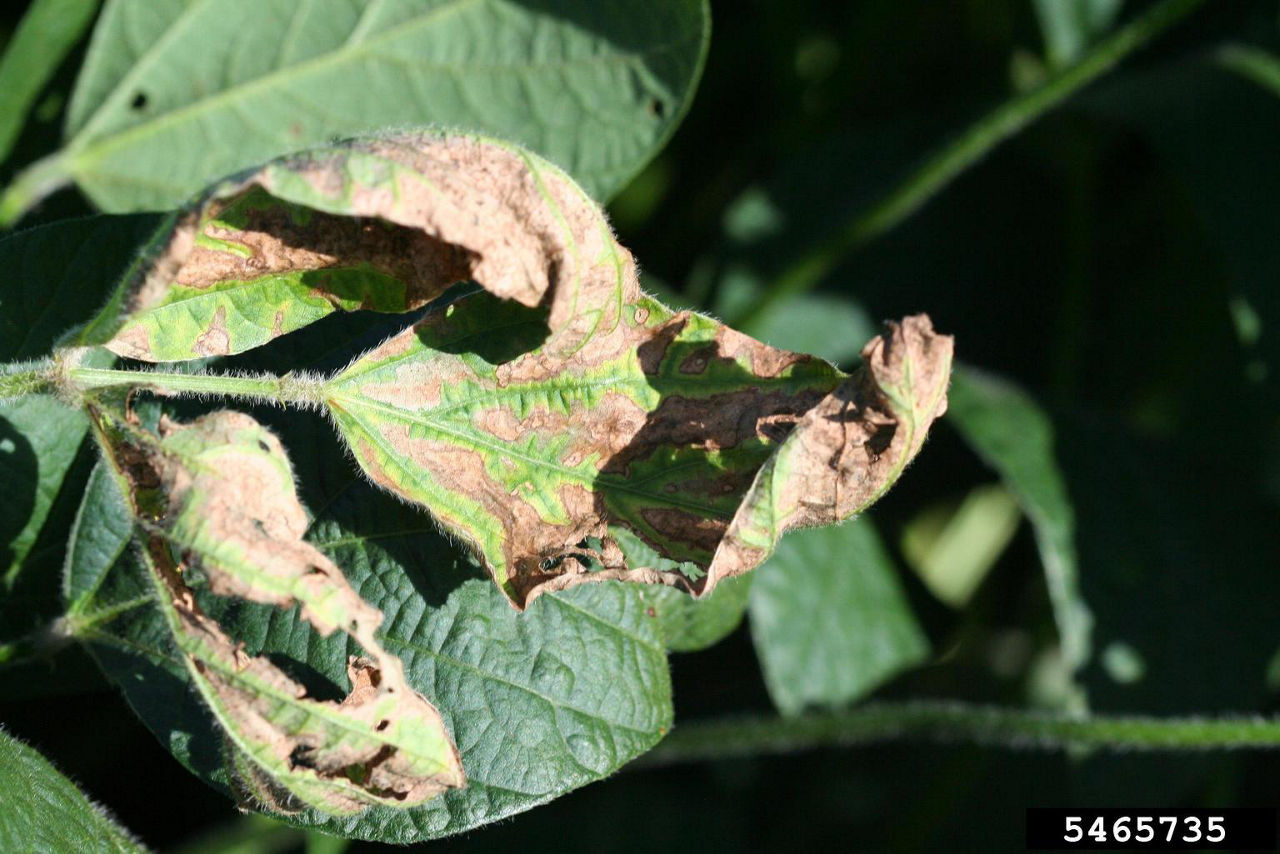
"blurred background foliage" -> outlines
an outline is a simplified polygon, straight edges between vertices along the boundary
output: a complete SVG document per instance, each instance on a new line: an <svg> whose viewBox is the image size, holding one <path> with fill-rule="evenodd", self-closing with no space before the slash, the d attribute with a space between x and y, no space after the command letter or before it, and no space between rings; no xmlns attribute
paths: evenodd
<svg viewBox="0 0 1280 854"><path fill-rule="evenodd" d="M747 591L728 593L750 616L713 647L672 656L676 721L848 705L865 698L961 700L1072 713L1265 714L1280 711L1280 572L1280 206L1280 11L1272 0L1209 3L981 159L900 225L850 251L827 252L835 236L987 111L1038 86L1152 5L1134 0L742 1L713 3L714 30L705 72L691 110L669 145L609 206L619 237L639 258L649 287L676 302L710 311L773 343L819 353L850 368L877 320L925 310L956 342L967 373L957 380L954 413L868 523L794 536ZM1021 849L1025 805L1275 805L1276 754L1039 752L918 741L627 770L509 822L432 845L440 850L810 850L825 846L888 850ZM73 776L151 846L194 851L341 850L341 844L257 818L230 821L227 802L176 764L80 654L5 684L0 720ZM83 44L48 85L0 178L53 147ZM829 262L812 289L756 306L798 264L823 253ZM87 202L69 190L50 199L26 224L88 212ZM789 630L811 614L819 652ZM0 40L16 27L22 4L0 11Z"/></svg>

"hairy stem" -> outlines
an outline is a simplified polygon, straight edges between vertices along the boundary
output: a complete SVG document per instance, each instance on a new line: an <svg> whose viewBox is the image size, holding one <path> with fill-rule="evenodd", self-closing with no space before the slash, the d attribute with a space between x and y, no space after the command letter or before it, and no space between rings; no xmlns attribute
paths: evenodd
<svg viewBox="0 0 1280 854"><path fill-rule="evenodd" d="M323 381L310 375L300 374L243 376L199 373L176 373L81 367L73 367L66 371L67 382L73 391L81 392L105 388L140 388L168 394L186 394L235 397L285 405L309 406L319 403Z"/></svg>
<svg viewBox="0 0 1280 854"><path fill-rule="evenodd" d="M778 301L812 289L851 252L898 226L965 170L1001 143L1114 67L1118 63L1203 4L1204 0L1163 0L1101 42L1077 62L1057 73L1036 89L1006 101L966 129L961 135L932 155L922 165L872 207L858 215L782 272L755 303L731 324L747 332Z"/></svg>
<svg viewBox="0 0 1280 854"><path fill-rule="evenodd" d="M822 747L855 745L911 738L973 743L1019 749L1061 750L1095 748L1126 751L1256 749L1280 749L1280 720L1257 717L1162 718L1131 716L1074 717L1003 708L939 702L908 702L900 703L872 703L844 712L790 718L750 717L689 723L678 727L639 763L643 765L660 765L738 757L788 753Z"/></svg>
<svg viewBox="0 0 1280 854"><path fill-rule="evenodd" d="M4 366L0 366L0 403L34 394L46 393L56 390L50 372L50 363L46 361Z"/></svg>

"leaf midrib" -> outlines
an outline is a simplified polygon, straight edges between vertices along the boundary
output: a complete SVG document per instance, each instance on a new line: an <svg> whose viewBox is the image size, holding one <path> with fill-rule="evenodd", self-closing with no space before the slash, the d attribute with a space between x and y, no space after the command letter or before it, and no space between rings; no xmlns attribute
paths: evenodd
<svg viewBox="0 0 1280 854"><path fill-rule="evenodd" d="M512 446L484 440L477 434L469 434L427 421L410 418L404 418L428 429L433 429L459 440L464 446L522 460L534 467L547 470L594 491L593 487L603 485L610 489L646 498L679 510L702 513L720 519L730 520L734 514L726 514L716 508L682 500L675 496L638 489L623 480L600 479L597 475L588 477L577 471L537 457L532 457L514 450ZM361 430L375 441L387 453L395 450L388 447L380 431L371 428L366 419L360 417L354 410L363 407L381 410L389 415L408 414L405 410L371 402L356 402L355 408L335 407L357 422Z"/></svg>

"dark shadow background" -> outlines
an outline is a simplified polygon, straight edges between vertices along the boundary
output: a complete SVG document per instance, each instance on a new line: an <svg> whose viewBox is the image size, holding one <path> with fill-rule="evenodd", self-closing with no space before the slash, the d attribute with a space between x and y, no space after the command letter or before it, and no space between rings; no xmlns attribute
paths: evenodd
<svg viewBox="0 0 1280 854"><path fill-rule="evenodd" d="M1084 594L1096 616L1095 653L1120 640L1147 651L1142 679L1122 684L1096 656L1084 676L1095 710L1160 714L1278 712L1280 424L1277 389L1280 264L1280 96L1213 65L1213 52L1226 41L1280 48L1275 2L1213 2L1096 84L997 149L898 229L847 259L819 286L822 294L856 301L875 318L928 310L938 329L955 335L960 359L1017 380L1049 410L1077 519ZM1033 77L1044 46L1029 1L741 0L713 3L715 26L706 72L692 109L668 148L611 206L616 228L649 275L706 308L715 306L726 269L743 268L766 281L898 181L920 158L1016 90L1016 77ZM1279 805L1280 759L1267 753L1071 755L927 744L898 744L622 773L515 819L431 846L441 851L758 850L1022 850L1023 808L1030 805ZM70 774L149 844L165 850L236 821L231 804L179 767L79 653L73 650L48 667L6 671L0 687L0 721ZM1011 669L993 664L1002 643L1044 650L1055 634L1036 546L1025 522L965 610L948 609L905 570L903 582L935 649L934 661L879 691L879 698L947 698L1025 706L1035 693L1032 656ZM713 649L672 657L677 721L770 709L746 625ZM876 522L895 553L905 525L924 509L996 479L944 423L912 469L876 509ZM748 240L725 226L734 202L746 191L761 192L777 215L772 232ZM1 175L57 144L58 103L46 101ZM30 223L86 212L73 191L47 202ZM46 97L65 99L84 49L70 58ZM245 850L301 850L302 842L286 835ZM19 3L0 10L0 42L21 16ZM1128 0L1121 21L1150 4Z"/></svg>

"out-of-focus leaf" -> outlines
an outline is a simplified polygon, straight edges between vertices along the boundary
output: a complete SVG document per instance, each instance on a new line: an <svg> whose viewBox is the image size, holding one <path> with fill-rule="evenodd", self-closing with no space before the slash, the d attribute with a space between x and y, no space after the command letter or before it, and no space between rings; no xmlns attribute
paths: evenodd
<svg viewBox="0 0 1280 854"><path fill-rule="evenodd" d="M757 572L749 603L751 631L771 698L784 714L796 714L808 707L838 708L861 698L894 675L925 660L930 644L917 624L896 577L896 571L868 516L838 526L796 533L783 540L774 556Z"/></svg>
<svg viewBox="0 0 1280 854"><path fill-rule="evenodd" d="M28 9L0 59L0 163L8 156L31 106L43 87L92 21L98 6L98 0L35 0Z"/></svg>
<svg viewBox="0 0 1280 854"><path fill-rule="evenodd" d="M0 791L4 791L4 805L0 812L0 850L11 852L81 851L120 854L136 854L145 850L132 836L113 821L74 784L35 750L0 729Z"/></svg>
<svg viewBox="0 0 1280 854"><path fill-rule="evenodd" d="M956 371L951 390L950 419L973 449L1002 476L1003 480L1017 498L1034 529L1063 650L1063 658L1071 670L1077 670L1089 660L1093 619L1081 593L1075 541L1074 512L1057 464L1054 427L1046 415L1026 393L1002 379L968 368Z"/></svg>
<svg viewBox="0 0 1280 854"><path fill-rule="evenodd" d="M966 604L1013 537L1021 518L1021 512L1017 502L1002 486L989 484L973 488L958 506L930 508L914 519L903 531L902 548L905 559L935 596L955 609Z"/></svg>
<svg viewBox="0 0 1280 854"><path fill-rule="evenodd" d="M684 114L700 73L709 31L709 10L702 0L664 0L641 4L579 4L562 0L522 3L499 0L403 0L399 2L324 0L303 4L285 0L198 0L157 4L112 0L103 11L69 109L64 150L32 171L28 183L74 181L103 209L115 211L173 208L219 176L337 137L407 126L461 127L512 138L567 167L599 199L620 188L662 145Z"/></svg>
<svg viewBox="0 0 1280 854"><path fill-rule="evenodd" d="M140 552L158 591L155 601L188 668L187 675L214 713L226 737L236 781L252 804L288 812L305 805L333 815L358 814L371 806L411 808L465 783L457 753L436 709L406 683L402 662L374 638L384 616L352 590L339 568L302 538L309 521L295 494L292 468L277 438L246 414L218 411L185 426L163 419L157 436L95 406L95 419L122 489L127 490L139 530ZM299 604L303 620L324 636L342 630L360 649L346 664L351 690L340 703L317 699L267 658L248 656L196 602L186 579L200 573L212 593L283 607Z"/></svg>
<svg viewBox="0 0 1280 854"><path fill-rule="evenodd" d="M1122 9L1124 0L1035 0L1034 7L1045 44L1049 65L1059 68L1067 66L1082 56L1095 40L1109 30Z"/></svg>
<svg viewBox="0 0 1280 854"><path fill-rule="evenodd" d="M308 810L288 818L333 833L404 844L456 833L517 813L609 774L656 743L671 725L670 686L659 627L642 589L625 585L595 585L544 598L524 614L517 614L471 562L420 512L371 487L351 470L336 442L315 438L320 421L278 417L285 441L299 450L294 458L303 500L318 511L306 538L339 566L359 596L386 615L378 641L401 660L410 686L435 700L460 749L468 786L411 809L378 807L341 819ZM83 637L143 720L183 763L221 789L230 787L219 738L186 682L189 677L159 609L144 602L94 624ZM211 596L198 584L195 598L229 635L244 642L247 655L265 655L311 689L339 697L352 645L341 632L321 638L305 626L298 612ZM76 569L85 579L101 576L102 608L86 601L85 612L106 614L109 603L129 603L151 587L133 549L125 549L105 572L87 560ZM76 554L110 556L111 550L85 550ZM103 515L85 505L85 518Z"/></svg>

